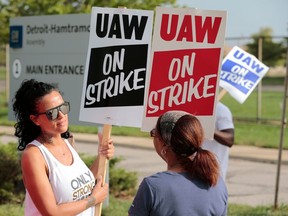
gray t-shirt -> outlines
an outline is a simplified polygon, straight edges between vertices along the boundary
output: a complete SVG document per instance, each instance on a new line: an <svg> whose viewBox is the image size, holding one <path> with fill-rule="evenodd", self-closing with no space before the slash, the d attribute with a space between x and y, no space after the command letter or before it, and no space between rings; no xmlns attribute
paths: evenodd
<svg viewBox="0 0 288 216"><path fill-rule="evenodd" d="M160 172L146 178L144 178L140 185L137 193L129 210L129 215L132 216L205 216L215 215L220 216L224 216L227 214L228 200L228 194L226 186L222 178L220 177L216 186L210 187L199 180L189 178L188 173L179 173L166 171L164 172Z"/></svg>

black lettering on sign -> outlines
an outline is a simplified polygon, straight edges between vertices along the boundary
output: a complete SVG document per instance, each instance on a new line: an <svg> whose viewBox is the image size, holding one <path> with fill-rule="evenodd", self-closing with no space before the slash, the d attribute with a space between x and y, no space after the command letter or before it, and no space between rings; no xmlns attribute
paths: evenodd
<svg viewBox="0 0 288 216"><path fill-rule="evenodd" d="M138 45L116 46L100 48L92 48L91 50L86 90L84 108L100 107L131 106L142 106L144 97L147 55L148 45Z"/></svg>
<svg viewBox="0 0 288 216"><path fill-rule="evenodd" d="M114 14L112 15L108 14L104 14L98 13L96 17L96 35L100 38L109 37L107 38L127 39L131 39L133 35L133 31L135 35L134 38L137 40L142 40L143 35L146 25L148 18L147 16L142 16L139 23L139 17L136 15L132 15L131 20L129 20L129 15L125 14L119 15L121 14ZM113 19L111 21L110 27L109 24L109 19Z"/></svg>

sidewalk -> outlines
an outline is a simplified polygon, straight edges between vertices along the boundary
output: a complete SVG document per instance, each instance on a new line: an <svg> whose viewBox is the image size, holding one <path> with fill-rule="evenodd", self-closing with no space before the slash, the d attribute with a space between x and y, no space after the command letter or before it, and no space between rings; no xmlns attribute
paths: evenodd
<svg viewBox="0 0 288 216"><path fill-rule="evenodd" d="M277 163L279 155L279 149L272 149L250 146L234 145L230 150L230 158L247 160L268 163ZM150 149L154 149L153 143L151 138L136 137L124 136L112 136L115 146L119 145L134 148ZM74 133L75 140L88 143L98 143L98 138L97 134ZM0 126L0 135L5 135L14 137L14 127ZM288 150L282 150L282 164L288 165Z"/></svg>

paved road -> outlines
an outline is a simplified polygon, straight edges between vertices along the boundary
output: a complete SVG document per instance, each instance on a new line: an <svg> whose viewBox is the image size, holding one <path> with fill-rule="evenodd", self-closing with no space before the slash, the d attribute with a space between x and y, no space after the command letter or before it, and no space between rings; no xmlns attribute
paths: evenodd
<svg viewBox="0 0 288 216"><path fill-rule="evenodd" d="M229 203L247 204L252 206L263 205L274 205L276 175L277 166L274 164L255 162L236 159L230 159L229 164L229 170L227 176L227 184L229 195ZM128 170L139 172L139 182L144 177L151 174L166 169L165 164L155 152L151 150L142 150L118 146L117 147L116 156L122 156L127 159L118 164ZM286 165L281 168L280 192L278 198L279 203L284 203L288 204L288 166Z"/></svg>
<svg viewBox="0 0 288 216"><path fill-rule="evenodd" d="M229 164L229 168L226 180L229 194L229 203L244 204L253 206L264 205L274 205L277 164L273 163L266 163L248 160L230 158ZM128 147L123 145L117 144L117 140L115 140L116 151L115 156L121 156L125 159L118 165L128 170L137 172L139 182L146 176L159 171L166 169L165 164L153 150L149 149ZM279 189L278 202L279 206L281 203L288 204L288 165L284 163L281 167L281 175ZM97 142L95 144L77 141L77 147L78 151L87 154L94 155L97 151ZM0 142L16 141L14 140L16 139L11 136L0 136Z"/></svg>

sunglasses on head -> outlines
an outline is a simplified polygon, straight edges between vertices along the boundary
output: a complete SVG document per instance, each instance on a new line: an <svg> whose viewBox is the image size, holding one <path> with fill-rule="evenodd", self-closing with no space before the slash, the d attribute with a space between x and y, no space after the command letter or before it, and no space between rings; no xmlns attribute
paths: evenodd
<svg viewBox="0 0 288 216"><path fill-rule="evenodd" d="M37 113L37 115L40 115L45 114L48 120L56 120L58 118L60 110L64 115L69 113L70 109L70 103L68 102L64 102L64 103L56 107L50 109L46 111L41 113Z"/></svg>

